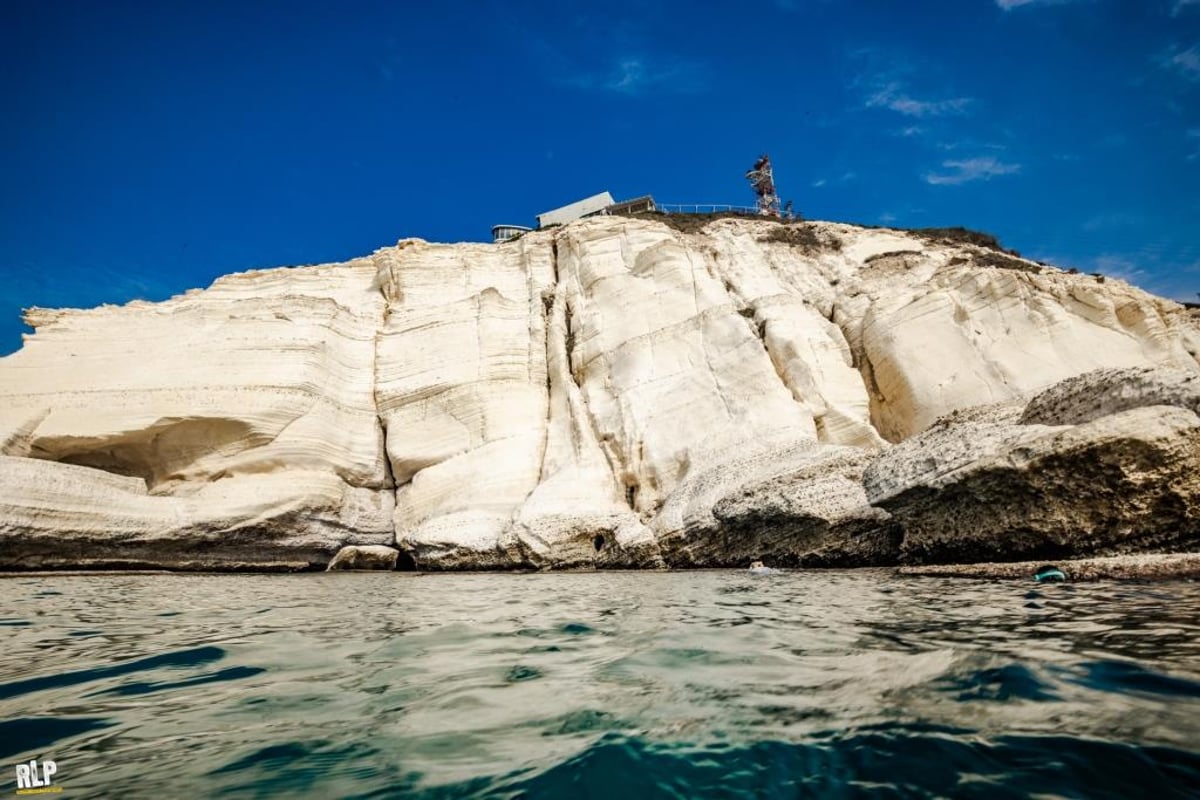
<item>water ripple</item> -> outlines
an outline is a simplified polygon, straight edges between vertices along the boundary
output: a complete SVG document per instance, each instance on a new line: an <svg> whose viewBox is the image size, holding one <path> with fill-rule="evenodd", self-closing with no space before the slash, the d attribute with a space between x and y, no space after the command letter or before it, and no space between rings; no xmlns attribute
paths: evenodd
<svg viewBox="0 0 1200 800"><path fill-rule="evenodd" d="M179 667L190 667L218 660L226 653L218 647L198 647L124 662L108 666L65 672L0 684L0 700L57 687L91 683L110 678L153 669Z"/></svg>
<svg viewBox="0 0 1200 800"><path fill-rule="evenodd" d="M380 797L1187 797L1200 785L1200 586L1188 583L1055 585L901 578L884 571L782 573L764 581L729 572L523 575L63 576L0 580L6 648L0 654L0 758L55 758L62 787L81 796Z"/></svg>

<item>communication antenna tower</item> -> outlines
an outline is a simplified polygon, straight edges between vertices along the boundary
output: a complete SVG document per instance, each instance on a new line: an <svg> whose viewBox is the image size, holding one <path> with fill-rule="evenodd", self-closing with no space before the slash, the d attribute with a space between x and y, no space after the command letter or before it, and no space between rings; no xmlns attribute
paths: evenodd
<svg viewBox="0 0 1200 800"><path fill-rule="evenodd" d="M751 184L757 198L756 205L759 215L780 217L780 200L776 192L770 160L768 155L764 154L758 158L752 169L746 172L745 176Z"/></svg>

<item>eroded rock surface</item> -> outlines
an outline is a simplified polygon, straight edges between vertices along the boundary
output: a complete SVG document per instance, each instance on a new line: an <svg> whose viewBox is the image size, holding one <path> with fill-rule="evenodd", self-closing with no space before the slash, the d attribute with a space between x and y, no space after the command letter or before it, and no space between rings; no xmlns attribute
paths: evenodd
<svg viewBox="0 0 1200 800"><path fill-rule="evenodd" d="M1095 370L1061 382L1036 395L1025 408L1020 418L1022 424L1078 424L1121 411L1152 405L1174 405L1200 414L1200 374L1190 371L1148 367L1136 368Z"/></svg>
<svg viewBox="0 0 1200 800"><path fill-rule="evenodd" d="M16 353L0 361L0 486L0 567L70 566L90 561L219 569L233 563L263 568L278 564L323 565L342 545L393 543L394 491L384 464L384 440L374 401L375 338L385 310L369 259L344 264L253 272L221 278L211 287L156 304L141 302L84 311L30 311L27 320L40 330Z"/></svg>
<svg viewBox="0 0 1200 800"><path fill-rule="evenodd" d="M871 452L825 448L818 458L785 473L745 485L719 498L711 513L720 524L722 536L707 545L724 564L740 564L758 557L782 566L881 566L895 564L899 557L900 531L887 512L869 505L862 483L863 470L875 458Z"/></svg>
<svg viewBox="0 0 1200 800"><path fill-rule="evenodd" d="M394 548L380 545L373 545L363 546L349 545L339 550L326 569L330 571L355 571L378 570L390 571L397 568L400 552Z"/></svg>
<svg viewBox="0 0 1200 800"><path fill-rule="evenodd" d="M1055 563L1071 581L1109 580L1113 579L1174 580L1182 579L1193 580L1200 578L1200 553L1180 553L1176 554L1146 554L1100 557L1060 562ZM904 575L934 577L954 577L984 579L1013 579L1029 581L1044 563L1040 561L1027 562L1005 562L901 567L898 572Z"/></svg>
<svg viewBox="0 0 1200 800"><path fill-rule="evenodd" d="M888 511L903 530L902 563L961 563L1187 550L1200 545L1200 417L1186 408L1153 405L1121 411L1076 425L1061 427L971 424L939 426L889 451L868 468L865 481L870 502Z"/></svg>
<svg viewBox="0 0 1200 800"><path fill-rule="evenodd" d="M1187 522L1194 507L1186 498L1200 333L1182 308L1113 279L1101 282L977 248L904 232L833 224L719 220L688 234L654 221L597 217L500 245L436 245L413 239L343 264L246 272L167 301L76 311L30 310L28 320L37 330L19 352L0 360L0 569L69 566L91 560L195 568L320 568L345 546L393 547L404 564L430 569L727 565L766 556L784 563L832 565L954 558L994 534L993 557L1012 557L1039 536L1061 537L1073 508L1051 503L1035 522L1019 520L1019 501L980 534L937 521L937 498L960 492L984 508L1000 476L1012 498L1048 491L1075 469L1097 486L1091 526L1117 515L1086 547L1177 547L1194 534L1149 523L1158 516ZM1082 383L1055 384L1096 368L1116 369ZM1099 458L1095 469L1061 465Z"/></svg>

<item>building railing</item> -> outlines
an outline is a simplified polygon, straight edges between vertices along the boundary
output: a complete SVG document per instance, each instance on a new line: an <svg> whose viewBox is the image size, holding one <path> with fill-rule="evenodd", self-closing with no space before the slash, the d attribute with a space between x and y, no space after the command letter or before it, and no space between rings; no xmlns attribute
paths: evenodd
<svg viewBox="0 0 1200 800"><path fill-rule="evenodd" d="M691 213L696 214L705 213L728 212L744 213L751 215L758 215L759 211L756 207L725 204L665 204L659 203L656 208L665 213Z"/></svg>
<svg viewBox="0 0 1200 800"><path fill-rule="evenodd" d="M751 206L727 204L664 204L656 203L651 196L648 195L610 205L583 215L583 217L602 216L617 214L625 215L652 212L659 212L667 214L700 214L727 213L758 217L765 216L774 219L775 215L763 215L757 207ZM492 231L493 243L500 243L511 241L531 231L529 227L507 224L494 225ZM560 212L562 208L544 215L539 218ZM787 220L793 219L789 214L782 217Z"/></svg>

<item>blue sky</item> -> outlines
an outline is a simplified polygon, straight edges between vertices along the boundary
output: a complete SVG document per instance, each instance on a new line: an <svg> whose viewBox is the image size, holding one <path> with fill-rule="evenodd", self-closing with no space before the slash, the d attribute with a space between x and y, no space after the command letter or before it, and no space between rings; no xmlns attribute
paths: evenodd
<svg viewBox="0 0 1200 800"><path fill-rule="evenodd" d="M534 214L607 188L619 197L650 193L665 203L749 203L754 199L741 176L761 151L771 153L781 194L809 218L905 226L964 225L992 232L1028 256L1122 277L1174 298L1195 300L1200 287L1200 0L744 0L740 2L329 2L82 2L9 0L0 29L0 80L6 111L0 131L0 354L19 347L19 308L162 299L235 270L347 259L411 235L439 241L485 240L494 222L532 223Z"/></svg>

